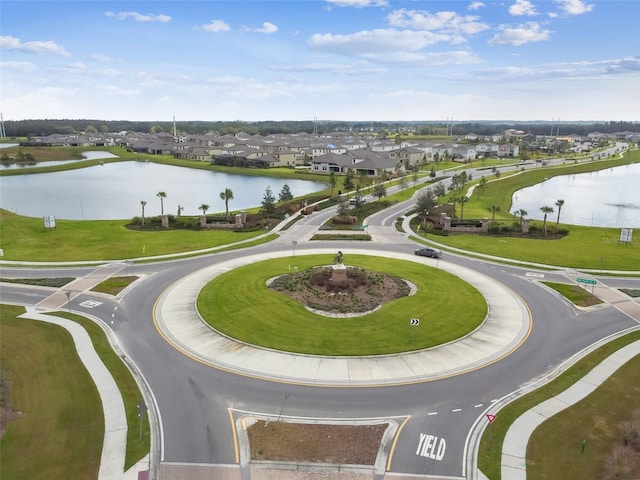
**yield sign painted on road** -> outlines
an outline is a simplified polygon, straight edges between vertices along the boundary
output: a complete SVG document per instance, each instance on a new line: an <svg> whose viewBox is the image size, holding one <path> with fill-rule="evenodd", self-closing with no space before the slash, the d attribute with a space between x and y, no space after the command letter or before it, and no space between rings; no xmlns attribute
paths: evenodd
<svg viewBox="0 0 640 480"><path fill-rule="evenodd" d="M489 422L489 423L493 423L497 416L492 414L487 414L486 416Z"/></svg>

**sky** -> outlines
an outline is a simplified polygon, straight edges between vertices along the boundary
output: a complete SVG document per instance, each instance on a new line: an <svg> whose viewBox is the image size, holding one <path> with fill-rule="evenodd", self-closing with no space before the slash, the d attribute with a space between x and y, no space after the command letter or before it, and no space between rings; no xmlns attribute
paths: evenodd
<svg viewBox="0 0 640 480"><path fill-rule="evenodd" d="M384 121L492 120L603 121L640 121L640 0L427 0L253 0L56 1L2 0L0 7L0 110L5 120L42 119L91 119L147 121L275 121L298 120Z"/></svg>

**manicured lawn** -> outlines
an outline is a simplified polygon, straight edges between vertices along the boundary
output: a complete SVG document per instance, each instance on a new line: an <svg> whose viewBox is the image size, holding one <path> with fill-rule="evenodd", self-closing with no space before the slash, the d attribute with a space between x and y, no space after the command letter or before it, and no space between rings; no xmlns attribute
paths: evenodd
<svg viewBox="0 0 640 480"><path fill-rule="evenodd" d="M4 251L3 260L43 261L67 261L104 260L136 258L197 250L215 247L252 238L265 233L264 231L248 232L171 230L163 231L134 231L126 228L127 220L104 220L88 221L56 220L56 229L45 231L41 218L23 217L4 210L0 210L0 221L2 225L0 232L0 244Z"/></svg>
<svg viewBox="0 0 640 480"><path fill-rule="evenodd" d="M621 229L611 228L597 228L574 226L568 226L570 233L561 239L535 239L467 234L455 234L446 237L426 234L428 239L445 245L475 252L512 259L559 266L589 269L640 271L640 244L621 245L617 243Z"/></svg>
<svg viewBox="0 0 640 480"><path fill-rule="evenodd" d="M2 333L0 339L1 347L0 351L3 377L10 383L10 395L14 410L20 411L23 415L10 423L0 442L2 461L0 465L0 476L5 480L39 479L56 480L80 479L93 480L97 478L104 434L104 423L100 398L94 383L77 356L70 334L60 327L39 322L14 318L25 310L21 307L2 305L0 317Z"/></svg>
<svg viewBox="0 0 640 480"><path fill-rule="evenodd" d="M501 480L500 466L502 446L507 431L514 421L523 413L538 404L564 391L585 375L604 359L626 345L640 339L640 332L634 332L608 343L588 355L550 383L516 400L500 410L494 422L486 428L481 439L478 456L478 467L491 480ZM623 413L630 415L629 405L625 401L608 403L596 394L608 388L600 388L582 402L582 408L574 409L575 418L585 418L595 424L604 415ZM580 448L583 437L567 441L558 438L562 433L559 428L555 428L552 435L548 435L542 439L542 446L537 440L535 448L530 442L530 448L542 449L542 455L556 455L560 457L575 458L575 449ZM637 366L635 370L624 370L621 379L623 389L627 389L637 399L637 390L640 382ZM563 475L552 475L546 478L586 478L572 473ZM606 455L607 451L599 451L600 456ZM532 475L528 478L543 478Z"/></svg>
<svg viewBox="0 0 640 480"><path fill-rule="evenodd" d="M197 307L202 317L216 329L234 338L270 348L294 352L325 355L372 355L414 350L438 345L458 338L475 329L486 318L487 303L475 288L447 272L417 263L386 258L351 255L344 260L346 264L398 276L414 283L419 288L416 295L394 300L372 314L354 318L331 318L311 313L300 304L285 295L268 289L265 282L270 278L287 272L295 266L300 270L329 263L331 259L327 256L313 255L270 260L235 269L216 278L204 287L198 298ZM409 326L412 317L421 319L418 327Z"/></svg>

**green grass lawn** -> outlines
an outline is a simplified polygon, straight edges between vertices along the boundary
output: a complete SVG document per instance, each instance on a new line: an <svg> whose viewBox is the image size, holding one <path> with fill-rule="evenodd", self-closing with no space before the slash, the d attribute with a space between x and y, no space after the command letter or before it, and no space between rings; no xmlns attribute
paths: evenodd
<svg viewBox="0 0 640 480"><path fill-rule="evenodd" d="M606 344L588 355L551 382L511 403L499 411L495 420L485 430L482 436L478 452L478 467L491 480L501 480L500 468L502 445L508 429L519 416L536 405L564 391L585 375L604 359L626 345L640 339L640 332L636 331ZM607 387L598 389L583 402L580 408L572 408L576 422L599 422L603 415L631 414L628 403L621 401L608 402L606 398L595 394L606 393ZM536 447L530 441L529 448L541 451L542 457L553 455L557 458L575 458L575 449L579 448L584 436L568 441L562 437L561 426L555 423L553 417L549 426L552 430L552 435L548 430L545 437L536 436ZM624 370L621 377L622 387L637 398L639 382L637 366L635 370ZM528 478L547 478L551 479L564 478L595 478L599 477L583 477L566 470L563 475L553 475L555 466L549 466L548 477L528 475ZM601 458L608 452L600 451ZM591 475L600 473L591 471Z"/></svg>
<svg viewBox="0 0 640 480"><path fill-rule="evenodd" d="M487 306L481 294L469 284L444 271L421 264L378 257L350 255L346 262L349 266L358 266L374 271L392 274L413 282L419 288L416 295L395 300L373 313L355 318L331 318L311 313L300 304L285 295L268 289L265 283L269 278L286 273L294 266L301 270L314 266L327 265L327 256L312 255L270 260L235 269L216 278L203 288L197 301L197 308L204 319L216 329L232 337L246 342L280 350L302 353L326 355L373 355L415 350L441 344L458 338L475 329L486 318ZM410 320L413 316L420 319L420 327L410 327Z"/></svg>
<svg viewBox="0 0 640 480"><path fill-rule="evenodd" d="M248 232L237 232L214 230L191 231L187 230L143 231L130 230L126 228L127 220L102 220L88 221L56 220L56 229L44 230L42 218L23 217L4 210L0 210L0 244L4 251L3 260L32 261L71 261L123 259L145 257L211 248L252 238L265 233L264 231Z"/></svg>
<svg viewBox="0 0 640 480"><path fill-rule="evenodd" d="M587 269L617 270L636 271L640 270L640 244L623 245L617 243L621 229L613 228L596 228L576 226L564 226L570 229L569 234L559 239L536 239L502 236L467 234L455 234L447 236L440 236L427 234L426 238L435 242L465 250L517 260L560 266ZM424 238L423 232L420 236Z"/></svg>
<svg viewBox="0 0 640 480"><path fill-rule="evenodd" d="M97 479L104 434L104 423L100 398L94 383L77 356L70 334L60 327L40 322L14 318L25 310L21 307L3 305L0 317L2 333L0 338L2 375L10 384L10 397L14 410L21 412L21 416L10 423L0 442L2 461L0 465L0 476L5 480L39 479L56 480L80 479L93 480Z"/></svg>
<svg viewBox="0 0 640 480"><path fill-rule="evenodd" d="M571 284L567 284L552 282L540 282L555 290L576 305L586 307L602 303L604 302L583 287Z"/></svg>

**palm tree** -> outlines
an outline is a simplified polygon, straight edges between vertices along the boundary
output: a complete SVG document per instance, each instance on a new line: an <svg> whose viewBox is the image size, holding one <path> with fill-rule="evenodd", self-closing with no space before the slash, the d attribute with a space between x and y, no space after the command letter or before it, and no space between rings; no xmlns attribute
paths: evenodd
<svg viewBox="0 0 640 480"><path fill-rule="evenodd" d="M487 179L483 176L479 181L476 187L477 195L479 199L481 195L485 191L487 183Z"/></svg>
<svg viewBox="0 0 640 480"><path fill-rule="evenodd" d="M492 212L492 224L495 224L495 215L496 213L501 211L501 210L500 206L495 205L491 205L488 210Z"/></svg>
<svg viewBox="0 0 640 480"><path fill-rule="evenodd" d="M225 201L225 207L226 211L227 221L229 221L229 201L233 199L233 193L231 189L227 188L222 192L220 194L220 198Z"/></svg>
<svg viewBox="0 0 640 480"><path fill-rule="evenodd" d="M520 224L522 227L523 220L526 215L528 215L528 213L527 211L523 209L520 209L516 211L515 210L514 215L520 217Z"/></svg>
<svg viewBox="0 0 640 480"><path fill-rule="evenodd" d="M144 226L145 218L145 207L147 203L147 202L143 200L143 201L140 202L142 210L142 214L141 221L142 226Z"/></svg>
<svg viewBox="0 0 640 480"><path fill-rule="evenodd" d="M206 211L210 208L209 205L205 204L201 204L198 208L203 211L203 215L206 215Z"/></svg>
<svg viewBox="0 0 640 480"><path fill-rule="evenodd" d="M556 225L556 229L557 229L559 222L560 217L561 209L565 202L563 199L558 199L555 204L558 208L558 211Z"/></svg>
<svg viewBox="0 0 640 480"><path fill-rule="evenodd" d="M162 191L157 193L157 197L159 197L161 202L161 215L163 215L163 199L167 197L166 193Z"/></svg>
<svg viewBox="0 0 640 480"><path fill-rule="evenodd" d="M463 219L464 205L469 199L469 197L463 195L458 198L458 202L460 203L461 209L461 213L460 217L461 221Z"/></svg>
<svg viewBox="0 0 640 480"><path fill-rule="evenodd" d="M545 235L547 235L546 223L548 214L553 213L553 208L549 206L544 206L539 209L544 213L543 224L543 230Z"/></svg>

